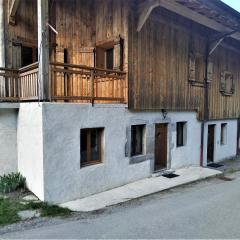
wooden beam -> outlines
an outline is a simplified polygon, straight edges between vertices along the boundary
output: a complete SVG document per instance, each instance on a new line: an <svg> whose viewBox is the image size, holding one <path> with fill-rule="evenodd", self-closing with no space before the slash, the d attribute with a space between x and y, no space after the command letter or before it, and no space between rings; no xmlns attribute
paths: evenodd
<svg viewBox="0 0 240 240"><path fill-rule="evenodd" d="M161 5L161 0L148 0L139 6L139 10L138 10L140 14L139 13L139 18L138 23L137 32L140 32L143 26L149 17L152 11L157 7Z"/></svg>
<svg viewBox="0 0 240 240"><path fill-rule="evenodd" d="M48 0L37 0L38 2L38 42L39 64L39 100L44 100L42 101L48 100L50 96L49 95L49 31L47 25L49 18Z"/></svg>
<svg viewBox="0 0 240 240"><path fill-rule="evenodd" d="M20 1L21 0L12 0L9 11L9 23L14 25L15 23L15 18L17 11Z"/></svg>
<svg viewBox="0 0 240 240"><path fill-rule="evenodd" d="M178 3L174 0L148 0L144 5L144 7L140 5L139 10L140 8L140 14L137 29L138 33L140 31L153 10L157 7L162 7L168 10L178 14L193 21L219 32L230 32L234 29L231 29L217 22L186 7ZM240 40L240 33L235 33L230 37Z"/></svg>

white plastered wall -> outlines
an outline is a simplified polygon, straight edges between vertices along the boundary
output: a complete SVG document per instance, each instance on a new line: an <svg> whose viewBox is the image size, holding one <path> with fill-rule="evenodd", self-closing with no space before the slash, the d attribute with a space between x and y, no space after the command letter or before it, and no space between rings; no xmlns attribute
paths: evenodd
<svg viewBox="0 0 240 240"><path fill-rule="evenodd" d="M22 103L20 106L18 120L18 131L17 135L18 149L18 169L24 177L26 177L28 188L40 198L40 200L44 200L44 193L43 164L43 147L42 114L42 105L37 103Z"/></svg>
<svg viewBox="0 0 240 240"><path fill-rule="evenodd" d="M214 162L219 162L233 157L236 156L237 142L237 127L238 121L236 120L220 120L218 121L210 121L205 124L204 141L204 166L208 165L207 164L207 151L208 125L215 125L214 148ZM226 130L226 140L224 145L221 144L221 124L224 124L222 123L227 123Z"/></svg>
<svg viewBox="0 0 240 240"><path fill-rule="evenodd" d="M17 114L18 110L16 109L8 109L0 108L0 175L6 174L17 171Z"/></svg>
<svg viewBox="0 0 240 240"><path fill-rule="evenodd" d="M153 173L154 159L154 149L155 123L168 123L168 167L177 168L193 165L199 167L200 157L200 140L201 124L197 121L195 112L169 113L164 120L161 112L129 112L124 105L96 105L93 107L89 104L61 104L47 103L43 105L43 117L44 185L44 200L52 202L63 202L86 196L129 183L149 176ZM103 163L91 166L80 168L80 128L95 128L97 127L104 127L104 152ZM127 131L132 124L146 124L147 146L147 151L146 160L135 163L130 163L130 158L125 155L126 149L126 145L129 141ZM176 121L188 121L188 138L186 146L180 148L176 148Z"/></svg>

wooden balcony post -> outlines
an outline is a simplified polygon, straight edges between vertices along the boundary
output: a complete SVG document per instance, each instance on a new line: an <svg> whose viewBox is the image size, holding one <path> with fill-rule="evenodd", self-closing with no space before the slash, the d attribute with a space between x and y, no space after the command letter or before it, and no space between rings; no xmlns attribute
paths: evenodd
<svg viewBox="0 0 240 240"><path fill-rule="evenodd" d="M48 89L48 98L51 103L52 99L52 97L51 99L52 93L52 79L53 81L52 76L52 67L49 63L49 69L48 67L49 71L49 79L48 84L49 82Z"/></svg>
<svg viewBox="0 0 240 240"><path fill-rule="evenodd" d="M5 34L4 27L4 0L0 0L0 67L4 68L5 66L5 39L4 32ZM3 97L5 96L5 80L3 76L0 76L0 96Z"/></svg>
<svg viewBox="0 0 240 240"><path fill-rule="evenodd" d="M49 100L49 89L48 91L49 83L49 33L47 23L48 25L48 17L49 19L48 10L48 0L37 0L38 2L38 42L39 64L39 84L38 88L39 96L39 100L40 100L44 101Z"/></svg>
<svg viewBox="0 0 240 240"><path fill-rule="evenodd" d="M94 105L94 70L91 70L91 93L92 105Z"/></svg>

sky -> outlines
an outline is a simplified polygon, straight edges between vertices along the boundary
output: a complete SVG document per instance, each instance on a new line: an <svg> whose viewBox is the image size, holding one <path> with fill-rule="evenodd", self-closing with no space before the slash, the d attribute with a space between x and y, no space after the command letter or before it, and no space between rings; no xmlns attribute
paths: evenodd
<svg viewBox="0 0 240 240"><path fill-rule="evenodd" d="M240 0L222 0L222 1L239 12L240 12Z"/></svg>

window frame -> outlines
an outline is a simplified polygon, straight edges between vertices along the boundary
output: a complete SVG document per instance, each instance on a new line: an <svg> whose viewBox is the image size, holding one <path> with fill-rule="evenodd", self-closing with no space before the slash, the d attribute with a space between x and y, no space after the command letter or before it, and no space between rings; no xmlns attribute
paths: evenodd
<svg viewBox="0 0 240 240"><path fill-rule="evenodd" d="M130 156L132 157L136 157L140 156L145 155L145 141L146 137L145 139L146 131L146 124L134 124L136 125L131 125L131 136L130 140L131 138L130 144L131 148L130 146ZM141 151L136 151L136 147L133 147L133 142L135 138L136 141L137 137L137 135L133 140L134 132L134 128L139 128L140 126L141 130ZM137 129L136 129L135 133L137 133ZM133 153L133 149L135 148L135 150Z"/></svg>
<svg viewBox="0 0 240 240"><path fill-rule="evenodd" d="M80 168L82 168L93 165L102 163L103 161L103 144L104 128L100 127L96 127L98 128L84 128L80 130ZM92 134L93 133L91 132L95 130L99 131L98 132L97 139L97 151L98 159L96 160L92 160L91 153ZM82 141L83 131L86 131L86 137L87 135L86 144L86 161L83 162L82 151Z"/></svg>
<svg viewBox="0 0 240 240"><path fill-rule="evenodd" d="M229 71L223 71L221 74L220 87L220 91L223 96L232 96L235 92L235 82L233 73ZM230 76L231 83L231 87L230 91L228 91L227 86L227 79L230 79L225 76Z"/></svg>
<svg viewBox="0 0 240 240"><path fill-rule="evenodd" d="M181 122L176 122L176 146L177 148L184 147L187 145L187 122L183 121L179 121ZM181 131L182 136L181 137L182 139L180 144L179 142L179 136L180 132L179 131L179 127L177 126L182 126Z"/></svg>
<svg viewBox="0 0 240 240"><path fill-rule="evenodd" d="M229 124L225 123L221 123L220 136L220 142L221 146L227 145L227 125Z"/></svg>
<svg viewBox="0 0 240 240"><path fill-rule="evenodd" d="M124 63L124 40L120 37L115 37L117 38L109 39L104 41L100 41L96 43L95 60L96 58L95 67L103 69L107 69L107 57L108 56L107 52L110 50L114 51L113 52L113 56L112 63L113 66L112 69L108 69L109 70L114 70L123 71Z"/></svg>

